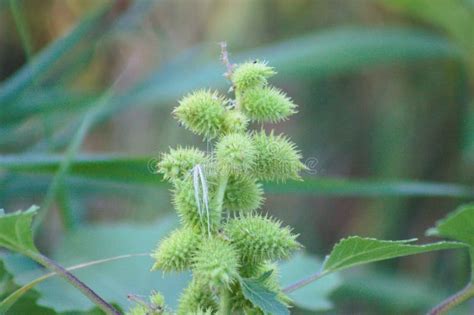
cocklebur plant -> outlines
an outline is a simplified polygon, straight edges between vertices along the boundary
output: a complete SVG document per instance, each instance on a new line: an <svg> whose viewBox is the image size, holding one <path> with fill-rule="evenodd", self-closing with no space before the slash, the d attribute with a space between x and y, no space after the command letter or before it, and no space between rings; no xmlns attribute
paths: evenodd
<svg viewBox="0 0 474 315"><path fill-rule="evenodd" d="M227 73L236 99L229 99L214 91L203 89L190 93L181 100L173 112L174 117L187 129L213 143L214 151L204 152L194 148L176 148L161 156L157 171L172 185L173 204L180 219L181 226L160 242L152 255L155 260L152 270L171 272L191 271L193 278L181 296L176 314L229 314L233 313L260 314L266 312L248 299L244 291L244 279L262 279L261 283L264 288L275 295L284 308L289 301L278 282L278 271L275 262L288 257L301 247L291 229L270 216L257 213L264 200L261 180L274 181L284 181L290 179L300 179L299 172L306 167L300 162L301 155L294 144L286 137L269 132L248 130L249 122L280 122L296 112L296 105L282 91L270 86L267 79L276 74L273 68L260 61L239 64ZM143 305L138 305L132 314L137 314L140 310L147 311Z"/></svg>

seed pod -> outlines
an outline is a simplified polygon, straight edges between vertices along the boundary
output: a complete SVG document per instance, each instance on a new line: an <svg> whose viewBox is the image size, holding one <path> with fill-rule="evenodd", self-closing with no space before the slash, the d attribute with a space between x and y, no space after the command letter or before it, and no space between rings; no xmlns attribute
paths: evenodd
<svg viewBox="0 0 474 315"><path fill-rule="evenodd" d="M193 279L188 286L184 291L181 296L179 300L179 304L177 312L177 315L187 315L196 313L200 310L210 310L216 312L218 307L215 301L211 290L205 283L196 281L197 280Z"/></svg>
<svg viewBox="0 0 474 315"><path fill-rule="evenodd" d="M243 215L239 217L228 221L225 228L225 232L229 237L232 243L240 254L244 265L247 264L258 264L268 260L270 261L287 258L292 252L301 246L296 240L297 235L292 234L288 227L281 227L281 222L259 215Z"/></svg>
<svg viewBox="0 0 474 315"><path fill-rule="evenodd" d="M225 134L238 133L242 133L246 131L248 124L249 121L247 117L239 111L235 110L229 110L225 112L224 123L224 128Z"/></svg>
<svg viewBox="0 0 474 315"><path fill-rule="evenodd" d="M254 146L250 137L245 134L230 134L221 138L216 147L216 153L217 163L220 171L229 174L246 174L254 167L255 163L256 152Z"/></svg>
<svg viewBox="0 0 474 315"><path fill-rule="evenodd" d="M270 122L275 123L286 119L291 115L296 113L296 106L286 94L280 90L273 87L259 87L247 90L240 98L240 104L244 112L251 120L259 122Z"/></svg>
<svg viewBox="0 0 474 315"><path fill-rule="evenodd" d="M301 155L294 144L285 137L280 135L276 136L274 135L273 131L267 136L264 131L253 133L253 143L257 153L256 156L253 172L259 180L276 181L284 181L288 179L300 180L299 172L304 169L307 167L300 161Z"/></svg>
<svg viewBox="0 0 474 315"><path fill-rule="evenodd" d="M263 202L263 191L261 184L257 183L255 179L253 179L249 176L233 176L229 178L224 198L224 208L231 211L243 213L246 212L250 212L259 208Z"/></svg>
<svg viewBox="0 0 474 315"><path fill-rule="evenodd" d="M179 106L175 108L173 113L177 118L186 128L199 135L201 135L208 139L216 138L223 130L224 124L225 109L224 106L225 100L215 92L213 92L206 90L199 90L188 95L181 100Z"/></svg>
<svg viewBox="0 0 474 315"><path fill-rule="evenodd" d="M192 265L192 258L200 242L201 236L195 233L190 228L182 228L176 230L169 236L162 241L156 251L151 255L156 261L151 270L155 270L159 269L165 272L177 271L178 272L187 270Z"/></svg>
<svg viewBox="0 0 474 315"><path fill-rule="evenodd" d="M266 62L245 62L247 63L240 64L235 70L232 76L232 81L236 88L238 92L243 92L248 89L265 85L268 78L276 74L273 68L268 66Z"/></svg>
<svg viewBox="0 0 474 315"><path fill-rule="evenodd" d="M192 229L197 233L207 231L208 229L208 219L209 221L209 226L213 231L220 221L221 214L216 211L211 201L214 194L214 184L210 181L207 182L208 194L208 206L209 212L206 211L205 200L201 200L201 212L199 209L196 198L196 190L195 190L193 178L190 176L183 180L175 183L173 199L173 203L183 225ZM203 195L200 190L202 186L198 187L199 198L203 199Z"/></svg>
<svg viewBox="0 0 474 315"><path fill-rule="evenodd" d="M198 251L194 257L194 264L193 271L195 276L198 280L208 284L212 288L216 288L229 287L238 277L239 259L237 253L231 244L219 238L215 237L214 238L204 239Z"/></svg>
<svg viewBox="0 0 474 315"><path fill-rule="evenodd" d="M175 182L176 180L180 180L189 175L192 168L198 164L205 165L209 163L209 160L205 153L197 149L193 148L178 148L176 149L170 149L170 152L162 155L162 159L158 164L158 172L163 174L164 179L168 180L171 182Z"/></svg>

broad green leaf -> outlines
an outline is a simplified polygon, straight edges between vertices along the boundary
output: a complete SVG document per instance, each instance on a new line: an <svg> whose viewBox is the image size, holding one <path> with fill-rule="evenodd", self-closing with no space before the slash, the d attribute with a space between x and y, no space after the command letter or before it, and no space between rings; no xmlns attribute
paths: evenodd
<svg viewBox="0 0 474 315"><path fill-rule="evenodd" d="M246 299L250 301L255 306L261 309L264 314L277 315L283 315L290 314L289 310L282 302L277 299L277 293L273 292L266 288L263 284L266 279L271 276L272 271L268 271L257 279L245 278L241 278L241 283L242 291Z"/></svg>
<svg viewBox="0 0 474 315"><path fill-rule="evenodd" d="M445 218L441 220L436 223L436 227L432 228L427 231L427 235L443 237L452 239L463 242L470 245L472 247L474 247L474 204L468 204L461 206L453 212L449 213Z"/></svg>
<svg viewBox="0 0 474 315"><path fill-rule="evenodd" d="M24 254L33 253L39 253L35 246L31 229L31 225L33 218L37 212L38 207L33 206L25 211L17 211L13 213L0 215L0 246L8 249L12 251Z"/></svg>
<svg viewBox="0 0 474 315"><path fill-rule="evenodd" d="M341 279L337 273L329 275L302 288L289 294L295 306L314 311L322 311L331 309L333 305L329 299L329 297L341 284ZM309 274L314 273L315 270L321 270L322 262L314 256L303 253L298 253L287 261L281 263L279 270L281 277L280 282L283 288L298 280L303 278Z"/></svg>
<svg viewBox="0 0 474 315"><path fill-rule="evenodd" d="M135 224L111 224L84 226L67 234L53 254L53 258L64 266L74 265L94 260L126 254L135 253L150 252L156 245L176 224L175 220L166 219L161 223L143 225ZM184 289L189 278L188 274L172 274L163 276L160 272L149 272L154 260L147 256L111 262L72 272L107 301L116 304L126 311L131 305L127 299L127 294L147 295L154 289L162 292L170 306L175 307L180 292ZM58 312L88 311L95 306L77 290L61 279L56 277L45 280L34 288L40 295L37 302L40 306L52 308ZM25 285L40 276L44 275L45 271L34 264L25 262L21 263L18 257L10 256L4 260L7 271L14 276L14 281L19 285Z"/></svg>
<svg viewBox="0 0 474 315"><path fill-rule="evenodd" d="M446 183L436 183L412 181L370 180L334 178L326 177L307 177L302 181L288 181L284 183L264 183L265 191L276 194L284 194L291 193L317 195L352 196L374 197L381 196L406 196L410 197L421 196L456 197L474 197L474 189L468 186ZM124 184L140 184L162 186L166 185L161 176L155 174L156 168L156 159L143 157L129 157L117 155L78 155L70 166L69 175L77 177L118 182ZM54 155L7 155L0 157L0 169L33 174L52 174L56 172L64 156ZM27 182L31 185L31 181Z"/></svg>
<svg viewBox="0 0 474 315"><path fill-rule="evenodd" d="M442 242L420 245L409 244L417 240L416 239L396 241L379 240L371 238L363 238L358 236L354 236L342 240L336 244L329 255L324 262L322 272L326 274L338 271L359 265L399 257L440 250L462 248L466 246L464 244L455 242Z"/></svg>

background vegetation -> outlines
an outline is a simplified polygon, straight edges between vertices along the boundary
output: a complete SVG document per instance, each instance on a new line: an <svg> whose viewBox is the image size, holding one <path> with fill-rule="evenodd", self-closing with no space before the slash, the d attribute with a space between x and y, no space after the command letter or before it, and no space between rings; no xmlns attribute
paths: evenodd
<svg viewBox="0 0 474 315"><path fill-rule="evenodd" d="M123 254L149 252L163 235L175 224L166 185L153 171L158 154L179 143L208 146L176 124L169 114L179 98L192 89L204 86L226 90L222 76L225 68L219 61L219 41L226 40L234 63L253 58L265 59L278 69L277 83L299 104L299 112L291 121L274 127L291 136L301 149L309 168L304 183L292 182L264 186L269 194L264 209L295 228L308 252L322 258L340 238L353 234L384 239L423 238L423 231L458 205L473 198L474 140L474 2L469 0L294 0L94 1L14 0L0 2L0 206L8 212L35 204L42 206L36 221L36 241L40 249L66 266ZM317 288L322 295L318 305L294 311L305 315L314 312L408 314L422 313L465 284L469 264L467 255L457 251L443 251L384 262L357 269L326 280ZM150 257L134 257L80 270L76 274L109 300L127 308L126 293L146 294L154 288L163 290L168 300L174 300L188 277L168 278L149 273ZM94 313L89 302L60 279L50 279L37 286L9 311L13 314ZM33 263L19 256L3 253L0 271L0 299L41 273ZM328 312L331 301L335 308Z"/></svg>

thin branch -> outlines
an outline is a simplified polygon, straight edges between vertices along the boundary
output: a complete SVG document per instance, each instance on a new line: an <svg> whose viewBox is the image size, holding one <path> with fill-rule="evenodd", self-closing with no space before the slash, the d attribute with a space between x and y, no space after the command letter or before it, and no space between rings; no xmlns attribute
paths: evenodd
<svg viewBox="0 0 474 315"><path fill-rule="evenodd" d="M80 280L70 272L56 262L41 254L35 254L29 255L29 256L44 266L53 271L62 277L71 284L79 290L101 309L107 314L112 315L121 315L121 313L110 304L107 302L88 286Z"/></svg>
<svg viewBox="0 0 474 315"><path fill-rule="evenodd" d="M316 273L298 281L290 285L283 289L284 294L285 293L290 293L307 285L321 278L327 274L322 272L318 272Z"/></svg>
<svg viewBox="0 0 474 315"><path fill-rule="evenodd" d="M447 314L448 311L466 301L474 297L474 287L473 283L469 283L465 288L453 295L449 297L428 312L428 315L436 315Z"/></svg>
<svg viewBox="0 0 474 315"><path fill-rule="evenodd" d="M227 44L225 41L221 41L219 44L221 49L221 60L226 67L227 70L224 74L224 75L228 80L232 82L231 78L233 73L234 65L230 62L229 57L229 55L227 49Z"/></svg>

